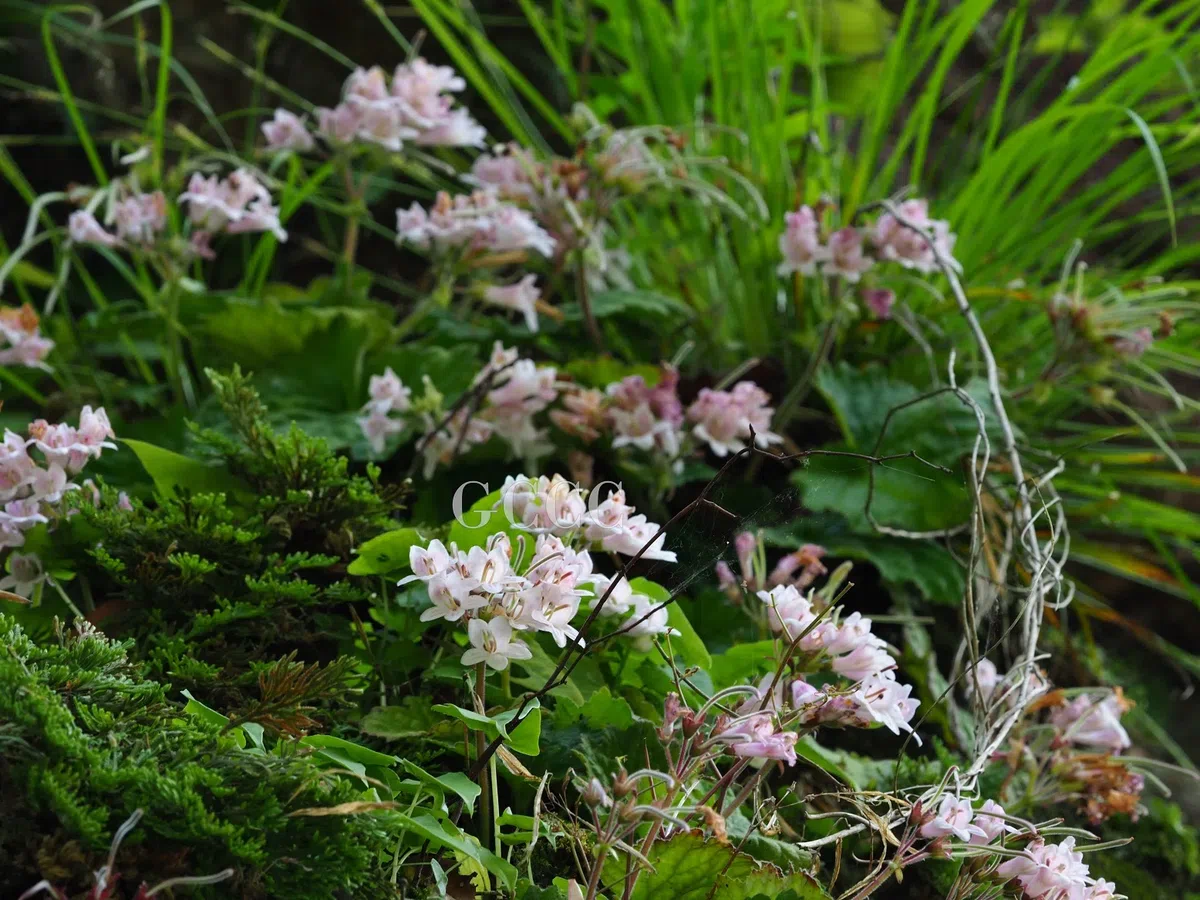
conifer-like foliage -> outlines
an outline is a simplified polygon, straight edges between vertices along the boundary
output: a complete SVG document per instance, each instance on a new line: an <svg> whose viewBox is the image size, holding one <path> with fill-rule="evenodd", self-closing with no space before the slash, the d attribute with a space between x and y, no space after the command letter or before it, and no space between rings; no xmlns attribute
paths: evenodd
<svg viewBox="0 0 1200 900"><path fill-rule="evenodd" d="M336 698L350 687L349 660L338 661L338 636L349 637L345 604L366 599L361 589L340 578L352 547L380 532L400 506L403 486L381 486L374 466L364 475L349 474L346 459L294 426L284 434L267 425L266 410L244 374L235 369L229 376L208 373L228 422L227 430L192 428L209 464L179 464L172 454L143 454L143 461L159 489L158 503L128 511L109 501L87 509L74 533L90 545L85 574L109 601L99 612L107 628L133 637L153 676L167 678L223 711L243 709L283 731L300 731L313 722L299 707ZM322 668L304 668L305 662L327 664Z"/></svg>
<svg viewBox="0 0 1200 900"><path fill-rule="evenodd" d="M150 679L128 655L129 644L109 640L84 623L58 629L53 641L34 643L7 615L0 618L0 737L6 749L0 771L6 826L0 833L0 895L14 898L43 877L72 897L93 885L93 873L104 864L115 830L138 808L145 812L138 828L121 845L114 868L131 894L136 885L233 868L234 878L210 888L196 888L190 896L286 897L290 898L371 897L387 883L383 870L397 831L387 838L387 812L364 816L297 816L288 813L354 801L361 791L346 778L323 770L292 742L256 747L232 721L223 725L184 711L170 686Z"/></svg>

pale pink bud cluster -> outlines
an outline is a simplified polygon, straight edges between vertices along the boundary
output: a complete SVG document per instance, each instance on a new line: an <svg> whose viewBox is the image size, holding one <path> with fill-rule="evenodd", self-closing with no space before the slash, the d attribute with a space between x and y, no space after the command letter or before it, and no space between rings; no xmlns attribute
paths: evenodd
<svg viewBox="0 0 1200 900"><path fill-rule="evenodd" d="M763 447L782 442L782 437L770 431L773 408L769 406L770 396L753 382L741 381L728 391L703 388L687 410L686 419L693 424L692 433L698 440L707 444L714 454L720 457L740 451L753 438L756 446Z"/></svg>
<svg viewBox="0 0 1200 900"><path fill-rule="evenodd" d="M0 548L21 547L25 542L25 532L38 525L48 523L67 493L79 488L70 479L80 472L91 458L99 458L104 448L117 449L110 439L115 437L104 409L85 406L81 412L79 427L74 427L64 423L53 425L42 419L29 424L29 439L6 430L0 452ZM30 455L30 448L36 449L42 457L41 464Z"/></svg>
<svg viewBox="0 0 1200 900"><path fill-rule="evenodd" d="M207 178L198 172L192 174L187 190L179 198L179 202L187 202L190 221L196 229L209 235L222 232L232 234L255 232L270 232L281 242L286 241L287 235L279 220L279 210L272 204L270 192L249 169L239 168L222 179L214 175Z"/></svg>
<svg viewBox="0 0 1200 900"><path fill-rule="evenodd" d="M318 131L331 144L344 144L359 141L378 145L390 151L399 151L407 140L425 146L482 147L487 133L451 95L466 88L464 80L450 67L431 65L422 58L396 66L390 81L381 67L357 68L346 81L341 102L335 107L317 109ZM270 133L267 141L274 143Z"/></svg>
<svg viewBox="0 0 1200 900"><path fill-rule="evenodd" d="M155 243L167 227L167 202L164 194L160 191L145 193L121 187L122 195L110 205L106 221L114 230L110 232L98 221L93 213L86 210L77 210L70 215L68 221L68 233L73 243L116 248L131 246L145 248Z"/></svg>
<svg viewBox="0 0 1200 900"><path fill-rule="evenodd" d="M364 416L356 420L375 454L383 454L388 438L403 431L405 426L403 414L407 413L411 405L411 390L403 384L389 366L382 375L371 376L369 383L370 400L363 407ZM399 417L392 417L395 412Z"/></svg>
<svg viewBox="0 0 1200 900"><path fill-rule="evenodd" d="M927 274L939 271L941 263L959 269L952 253L956 239L947 221L930 219L927 200L913 199L897 206L898 216L885 211L866 232L850 226L834 231L824 240L818 212L808 205L785 215L785 229L779 239L779 251L783 260L778 267L779 274L823 275L829 277L840 277L853 285L878 263L897 263L903 267ZM863 300L876 319L890 319L895 297L890 290L868 288L863 291Z"/></svg>
<svg viewBox="0 0 1200 900"><path fill-rule="evenodd" d="M477 191L471 194L452 195L440 191L429 211L415 203L407 210L397 210L397 241L417 248L441 253L449 250L460 249L482 252L534 251L548 258L554 254L555 241L536 221L530 213L502 200L493 191Z"/></svg>
<svg viewBox="0 0 1200 900"><path fill-rule="evenodd" d="M1033 840L1021 854L1002 863L996 872L1003 879L1016 879L1022 890L1023 896L1029 900L1110 900L1115 896L1116 886L1112 882L1094 879L1090 876L1089 866L1083 861L1083 854L1075 849L1075 837L1068 837L1058 844L1047 844L1040 838Z"/></svg>
<svg viewBox="0 0 1200 900"><path fill-rule="evenodd" d="M18 308L0 308L0 366L20 366L42 368L47 368L44 360L54 346L54 342L41 334L39 317L30 304L25 304Z"/></svg>

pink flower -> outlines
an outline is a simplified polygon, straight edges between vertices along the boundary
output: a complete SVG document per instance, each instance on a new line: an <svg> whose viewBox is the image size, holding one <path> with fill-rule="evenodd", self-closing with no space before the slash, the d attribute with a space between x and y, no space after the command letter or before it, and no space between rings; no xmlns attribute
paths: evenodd
<svg viewBox="0 0 1200 900"><path fill-rule="evenodd" d="M26 554L12 553L7 560L9 573L0 579L0 590L7 591L28 599L32 598L35 590L47 577L40 559L35 553Z"/></svg>
<svg viewBox="0 0 1200 900"><path fill-rule="evenodd" d="M1042 839L1036 839L1028 845L1022 855L1010 859L998 867L997 874L1006 879L1016 878L1027 896L1039 900L1057 900L1074 897L1087 888L1088 867L1083 861L1082 853L1075 851L1075 838L1067 837L1059 844L1046 845Z"/></svg>
<svg viewBox="0 0 1200 900"><path fill-rule="evenodd" d="M288 150L302 152L312 151L315 143L303 120L290 111L280 108L275 111L272 121L263 123L261 129L266 139L268 148L277 151Z"/></svg>
<svg viewBox="0 0 1200 900"><path fill-rule="evenodd" d="M159 190L149 194L134 194L121 200L114 205L113 216L118 237L124 240L145 245L152 243L165 228L167 223L166 196Z"/></svg>
<svg viewBox="0 0 1200 900"><path fill-rule="evenodd" d="M870 640L858 644L850 653L834 658L831 665L835 672L853 681L859 681L876 676L894 669L896 662L879 639L871 636Z"/></svg>
<svg viewBox="0 0 1200 900"><path fill-rule="evenodd" d="M452 196L440 191L429 211L414 203L408 210L397 210L397 243L406 243L423 250L443 251L464 247L491 252L533 250L547 257L553 256L555 240L525 211L499 200L493 192L479 191L473 194Z"/></svg>
<svg viewBox="0 0 1200 900"><path fill-rule="evenodd" d="M912 690L911 685L902 685L895 681L893 673L874 674L864 679L850 699L855 703L858 717L864 723L879 722L896 735L902 730L912 732L910 722L919 704L918 700L909 698Z"/></svg>
<svg viewBox="0 0 1200 900"><path fill-rule="evenodd" d="M986 704L990 701L1001 679L1000 679L997 668L989 659L981 658L976 665L966 672L966 683L970 692L979 698L980 702Z"/></svg>
<svg viewBox="0 0 1200 900"><path fill-rule="evenodd" d="M1076 744L1104 749L1112 753L1118 753L1132 744L1129 737L1119 720L1124 708L1118 694L1110 693L1098 701L1086 694L1081 695L1068 703L1055 709L1051 714L1051 723L1064 731L1065 738Z"/></svg>
<svg viewBox="0 0 1200 900"><path fill-rule="evenodd" d="M526 660L532 657L530 649L522 640L512 640L513 629L510 622L505 617L497 617L485 622L477 617L468 623L468 636L472 646L463 654L461 661L464 666L472 666L483 661L493 669L500 671L507 669L510 660Z"/></svg>
<svg viewBox="0 0 1200 900"><path fill-rule="evenodd" d="M964 842L975 842L986 837L986 833L979 827L971 822L974 814L970 801L966 799L961 799L951 794L945 794L942 799L936 814L920 827L919 832L922 837L932 840L950 835Z"/></svg>
<svg viewBox="0 0 1200 900"><path fill-rule="evenodd" d="M1114 340L1112 346L1120 356L1132 359L1140 357L1153 344L1154 334L1148 326L1137 329L1127 336L1120 337Z"/></svg>
<svg viewBox="0 0 1200 900"><path fill-rule="evenodd" d="M0 349L0 365L47 368L44 360L56 344L40 333L38 315L28 303L18 308L0 308L0 335L10 346Z"/></svg>
<svg viewBox="0 0 1200 900"><path fill-rule="evenodd" d="M1113 900L1116 894L1116 884L1100 878L1081 895L1081 900Z"/></svg>
<svg viewBox="0 0 1200 900"><path fill-rule="evenodd" d="M383 454L386 448L388 438L401 433L404 429L405 423L403 419L389 417L387 413L373 408L369 415L355 419L373 452L376 456Z"/></svg>
<svg viewBox="0 0 1200 900"><path fill-rule="evenodd" d="M269 190L247 169L242 168L219 180L215 175L207 179L199 173L193 173L187 191L180 195L179 201L188 203L190 218L194 226L204 231L235 233L269 231L281 242L286 241L287 235L280 223L278 210L272 205Z"/></svg>
<svg viewBox="0 0 1200 900"><path fill-rule="evenodd" d="M858 282L862 273L874 266L873 260L864 254L862 234L854 227L847 227L834 232L829 241L829 257L824 263L822 271L827 275L840 275L849 282L854 283Z"/></svg>
<svg viewBox="0 0 1200 900"><path fill-rule="evenodd" d="M819 227L814 211L806 205L795 212L786 214L785 219L787 226L785 232L779 237L779 250L784 260L778 267L778 274L786 275L798 272L807 275L816 274L817 264L829 259L829 250L820 244Z"/></svg>
<svg viewBox="0 0 1200 900"><path fill-rule="evenodd" d="M68 230L71 241L75 243L109 247L116 247L121 245L120 240L103 228L92 213L85 210L78 210L70 214L68 221Z"/></svg>
<svg viewBox="0 0 1200 900"><path fill-rule="evenodd" d="M687 411L687 418L694 423L692 431L695 437L708 444L713 453L721 457L741 450L754 431L756 445L762 447L783 441L781 437L769 430L774 409L769 406L770 396L751 381L741 381L730 391L703 389Z"/></svg>
<svg viewBox="0 0 1200 900"><path fill-rule="evenodd" d="M503 286L499 285L491 285L485 288L483 295L485 301L493 305L522 313L527 327L531 332L538 332L538 323L537 302L541 296L541 291L536 285L536 275L530 274L513 284Z"/></svg>
<svg viewBox="0 0 1200 900"><path fill-rule="evenodd" d="M1006 820L1002 817L1006 810L993 800L987 799L976 812L973 823L983 834L971 837L971 843L978 844L987 844L1006 833L1014 833L1019 830L1007 824Z"/></svg>
<svg viewBox="0 0 1200 900"><path fill-rule="evenodd" d="M938 255L955 270L959 269L958 263L953 259L952 253L956 238L950 231L948 221L929 219L927 200L915 199L900 204L898 210L901 216L924 230L933 232L933 244L922 234L904 225L890 213L882 214L877 221L872 236L872 241L882 259L898 262L903 266L928 274L939 270Z"/></svg>
<svg viewBox="0 0 1200 900"><path fill-rule="evenodd" d="M342 103L331 109L327 108L320 108L316 110L318 132L329 142L333 144L347 144L354 140L358 132L362 119L361 112L349 104Z"/></svg>
<svg viewBox="0 0 1200 900"><path fill-rule="evenodd" d="M410 408L411 389L405 386L389 365L382 375L371 376L369 380L369 392L371 400L367 405L380 412L391 412L404 413Z"/></svg>
<svg viewBox="0 0 1200 900"><path fill-rule="evenodd" d="M890 320L896 297L892 290L869 288L863 291L863 298L864 302L875 318L881 320Z"/></svg>
<svg viewBox="0 0 1200 900"><path fill-rule="evenodd" d="M781 585L766 591L760 591L756 594L768 609L768 619L771 629L776 632L782 632L789 643L806 630L816 618L809 600L798 592L793 585ZM812 637L815 631L805 637Z"/></svg>
<svg viewBox="0 0 1200 900"><path fill-rule="evenodd" d="M536 194L533 178L539 167L519 145L514 144L496 151L507 150L503 155L484 154L477 157L472 166L470 175L464 177L469 184L482 188L495 190L501 197L512 200L529 200Z"/></svg>
<svg viewBox="0 0 1200 900"><path fill-rule="evenodd" d="M473 119L464 108L456 108L448 112L431 127L418 133L414 143L425 146L469 147L481 147L485 145L487 133L485 128Z"/></svg>
<svg viewBox="0 0 1200 900"><path fill-rule="evenodd" d="M734 754L740 757L785 760L790 766L797 762L795 747L798 737L795 732L777 732L773 715L765 712L750 715L733 723L714 735L717 740L729 744Z"/></svg>

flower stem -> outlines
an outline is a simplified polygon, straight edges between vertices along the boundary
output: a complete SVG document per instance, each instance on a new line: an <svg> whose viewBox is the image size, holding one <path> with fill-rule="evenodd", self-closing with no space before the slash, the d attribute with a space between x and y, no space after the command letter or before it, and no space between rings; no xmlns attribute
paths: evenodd
<svg viewBox="0 0 1200 900"><path fill-rule="evenodd" d="M493 815L491 794L492 784L492 772L485 766L479 775L481 793L480 800L480 842L485 847L491 847L492 814ZM477 709L482 713L486 713L486 663L480 662L476 667L475 697ZM486 750L487 740L483 731L475 731L475 739L476 761L482 760Z"/></svg>

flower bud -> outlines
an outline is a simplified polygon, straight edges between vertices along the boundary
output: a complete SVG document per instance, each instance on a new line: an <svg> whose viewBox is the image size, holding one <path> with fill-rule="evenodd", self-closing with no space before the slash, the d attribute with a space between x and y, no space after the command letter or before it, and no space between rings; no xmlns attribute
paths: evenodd
<svg viewBox="0 0 1200 900"><path fill-rule="evenodd" d="M586 785L581 793L581 799L583 803L592 808L603 807L609 807L613 804L611 799L600 782L597 778L592 778Z"/></svg>

